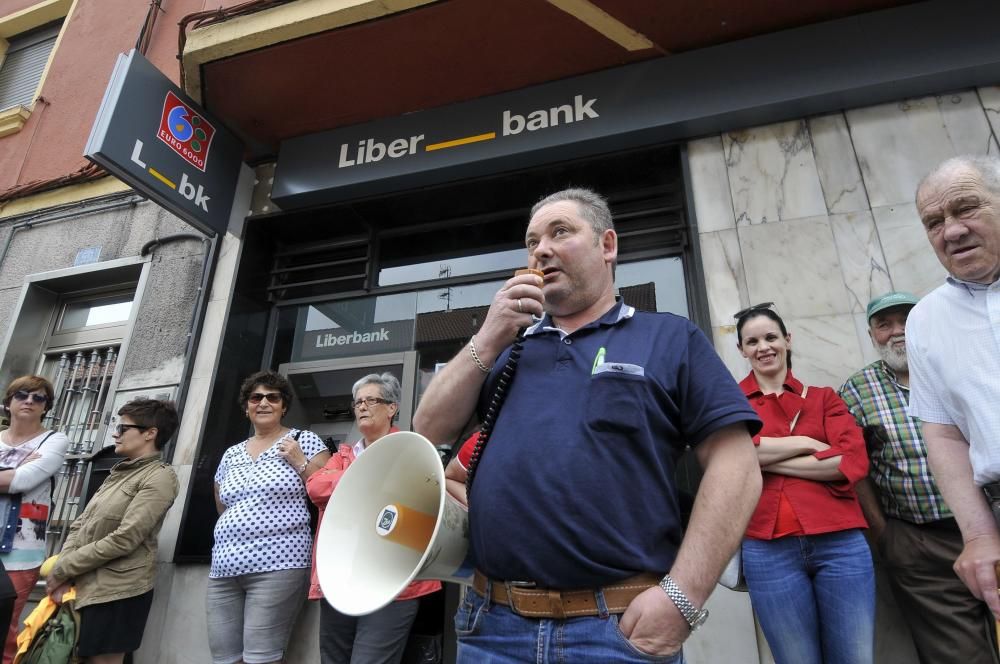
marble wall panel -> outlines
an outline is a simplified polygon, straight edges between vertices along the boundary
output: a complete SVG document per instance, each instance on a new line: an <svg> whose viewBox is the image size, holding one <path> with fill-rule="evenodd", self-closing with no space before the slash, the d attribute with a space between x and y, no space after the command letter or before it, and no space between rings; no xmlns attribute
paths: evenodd
<svg viewBox="0 0 1000 664"><path fill-rule="evenodd" d="M793 360L794 375L806 384L839 388L848 377L864 365L863 358L857 335L854 316L849 314L800 318L785 317L786 326L792 338Z"/></svg>
<svg viewBox="0 0 1000 664"><path fill-rule="evenodd" d="M712 328L713 342L716 351L731 374L738 381L743 379L750 372L750 364L742 355L737 347L737 337L734 325L731 324Z"/></svg>
<svg viewBox="0 0 1000 664"><path fill-rule="evenodd" d="M173 573L169 577L170 582L157 587L151 613L161 611L164 616L161 639L144 638L142 646L134 655L135 664L186 664L206 661L209 652L205 613L205 589L208 572L208 565L189 565L177 566L171 565Z"/></svg>
<svg viewBox="0 0 1000 664"><path fill-rule="evenodd" d="M869 327L866 312L861 312L853 315L855 320L855 326L857 333L858 341L862 356L862 367L879 359L879 356L874 347L868 333ZM859 365L858 369L862 368Z"/></svg>
<svg viewBox="0 0 1000 664"><path fill-rule="evenodd" d="M180 532L180 527L184 509L183 498L176 500L165 516L158 538L157 560L163 562L172 561ZM179 485L178 497L186 496L191 479L192 465L171 465L177 476Z"/></svg>
<svg viewBox="0 0 1000 664"><path fill-rule="evenodd" d="M997 154L997 143L986 112L976 90L969 90L938 95L937 102L955 154Z"/></svg>
<svg viewBox="0 0 1000 664"><path fill-rule="evenodd" d="M218 243L218 257L213 282L210 288L209 297L210 301L220 300L227 301L232 290L242 248L242 240L231 233L226 233Z"/></svg>
<svg viewBox="0 0 1000 664"><path fill-rule="evenodd" d="M203 319L201 334L194 361L193 377L210 378L213 374L223 334L227 316L229 312L229 302L225 299L209 300Z"/></svg>
<svg viewBox="0 0 1000 664"><path fill-rule="evenodd" d="M978 153L995 149L987 117L973 90L935 97L931 96L911 99L846 111L847 120L871 205L877 207L913 201L918 181L941 161L957 154Z"/></svg>
<svg viewBox="0 0 1000 664"><path fill-rule="evenodd" d="M808 122L817 169L828 213L844 213L869 209L868 199L844 115L840 113L811 118Z"/></svg>
<svg viewBox="0 0 1000 664"><path fill-rule="evenodd" d="M864 312L868 302L875 296L892 290L892 286L874 222L870 212L866 211L829 216L837 249L843 277L848 293L851 312Z"/></svg>
<svg viewBox="0 0 1000 664"><path fill-rule="evenodd" d="M735 592L718 585L706 602L704 607L709 610L711 618L684 643L684 660L689 664L715 664L722 662L757 664L763 661L758 653L753 615L748 593Z"/></svg>
<svg viewBox="0 0 1000 664"><path fill-rule="evenodd" d="M738 235L735 229L699 234L699 241L705 275L711 322L715 326L732 323L732 314L748 305L748 296Z"/></svg>
<svg viewBox="0 0 1000 664"><path fill-rule="evenodd" d="M927 239L913 203L906 203L899 205L873 208L872 213L879 236L893 288L912 292L922 296L944 282L946 272L937 259Z"/></svg>
<svg viewBox="0 0 1000 664"><path fill-rule="evenodd" d="M841 276L841 268L828 218L824 216L787 222L739 227L738 231L745 268L750 304L772 300L782 316L797 317L848 313L850 309L847 291Z"/></svg>
<svg viewBox="0 0 1000 664"><path fill-rule="evenodd" d="M154 594L154 600L147 618L143 634L142 644L150 644L145 648L141 648L133 654L132 661L136 664L155 664L163 637L163 633L167 620L168 601L159 599L163 591ZM176 566L168 563L159 563L156 570L155 585L156 589L171 588ZM150 645L156 643L156 648Z"/></svg>
<svg viewBox="0 0 1000 664"><path fill-rule="evenodd" d="M193 465L199 443L199 434L203 424L211 387L211 376L204 377L194 377L190 380L186 397L183 415L179 426L173 458L173 463L180 465Z"/></svg>
<svg viewBox="0 0 1000 664"><path fill-rule="evenodd" d="M805 119L729 132L722 136L737 226L801 218L825 214L826 207L814 157L808 128Z"/></svg>
<svg viewBox="0 0 1000 664"><path fill-rule="evenodd" d="M994 139L1000 136L1000 86L985 86L978 88L978 94L985 113L992 130Z"/></svg>
<svg viewBox="0 0 1000 664"><path fill-rule="evenodd" d="M735 220L728 175L721 136L713 136L688 142L688 159L697 225L699 232L708 232L734 228Z"/></svg>

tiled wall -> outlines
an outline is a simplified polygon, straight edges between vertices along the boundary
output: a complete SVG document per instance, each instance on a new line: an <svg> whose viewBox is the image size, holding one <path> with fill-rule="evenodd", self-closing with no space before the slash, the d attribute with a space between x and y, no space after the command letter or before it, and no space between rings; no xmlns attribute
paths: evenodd
<svg viewBox="0 0 1000 664"><path fill-rule="evenodd" d="M868 338L864 310L870 297L895 288L923 295L941 283L945 275L923 233L913 202L916 184L937 162L960 153L997 154L997 134L1000 129L1000 85L902 101L812 118L738 130L690 142L689 153L695 205L715 346L734 375L741 379L750 369L737 350L733 313L751 304L773 300L792 334L795 374L809 384L838 386L854 371L876 358Z"/></svg>

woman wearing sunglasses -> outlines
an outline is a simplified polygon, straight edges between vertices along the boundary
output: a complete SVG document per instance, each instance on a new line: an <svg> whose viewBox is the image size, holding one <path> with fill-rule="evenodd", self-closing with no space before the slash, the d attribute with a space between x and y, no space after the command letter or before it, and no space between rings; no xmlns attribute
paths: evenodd
<svg viewBox="0 0 1000 664"><path fill-rule="evenodd" d="M369 615L354 617L341 614L326 601L320 601L320 664L349 664L353 662L368 664L396 664L402 659L410 630L418 611L420 597L438 591L442 585L436 581L416 581L411 584L389 605ZM310 477L307 486L309 497L320 510L321 523L326 506L342 475L356 458L385 435L400 430L392 424L398 413L401 390L399 381L392 373L370 374L358 380L352 387L353 410L361 437L353 446L343 444L322 469ZM323 594L318 582L314 556L309 599L322 600Z"/></svg>
<svg viewBox="0 0 1000 664"><path fill-rule="evenodd" d="M742 545L742 561L752 604L777 664L872 664L875 602L873 568L869 549L861 530L867 527L853 485L867 474L868 461L862 434L840 397L830 387L805 387L791 372L791 337L782 320L768 302L737 313L738 347L753 369L740 385L764 425L754 440L763 476L763 491Z"/></svg>
<svg viewBox="0 0 1000 664"><path fill-rule="evenodd" d="M282 420L293 400L289 382L278 372L264 371L249 376L240 387L239 402L255 431L251 437L227 449L215 475L215 501L218 512L206 602L209 643L214 664L267 664L283 661L288 639L308 587L312 543L305 487L306 480L323 466L331 456L322 440L314 433L284 426Z"/></svg>
<svg viewBox="0 0 1000 664"><path fill-rule="evenodd" d="M164 518L178 494L178 480L171 466L162 459L161 450L177 429L178 415L172 402L149 399L135 399L118 410L119 422L113 429L115 452L126 459L116 464L80 516L72 523L68 537L47 580L47 593L57 602L72 584L76 589L75 606L81 615L76 653L89 664L121 664L126 654L139 648L152 601L157 568L157 539Z"/></svg>
<svg viewBox="0 0 1000 664"><path fill-rule="evenodd" d="M19 616L39 575L39 569L46 556L46 529L51 500L51 478L60 470L69 442L65 435L47 430L42 426L42 420L53 405L54 390L51 384L45 377L30 375L17 378L8 385L3 402L9 414L10 426L0 434L0 492L5 494L2 503L8 509L6 521L15 520L14 527L0 529L6 536L0 544L0 559L14 585L16 597L3 651L3 664L10 664L17 650L16 641L19 625ZM13 517L8 510L19 501L19 510Z"/></svg>

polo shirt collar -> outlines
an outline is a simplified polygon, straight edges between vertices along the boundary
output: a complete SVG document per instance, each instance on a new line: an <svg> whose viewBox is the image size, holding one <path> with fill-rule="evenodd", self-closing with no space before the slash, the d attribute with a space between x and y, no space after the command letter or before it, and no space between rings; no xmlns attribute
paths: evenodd
<svg viewBox="0 0 1000 664"><path fill-rule="evenodd" d="M996 281L991 284L984 284L966 281L947 275L946 282L955 287L965 291L970 295L974 297L977 292L986 292L993 288L1000 286L1000 280Z"/></svg>
<svg viewBox="0 0 1000 664"><path fill-rule="evenodd" d="M620 296L616 296L616 302L608 311L599 318L583 326L579 329L602 326L612 326L632 317L635 313L635 308L624 303ZM541 319L530 327L525 330L525 337L548 331L554 331L563 332L558 327L554 325L550 316L547 312Z"/></svg>
<svg viewBox="0 0 1000 664"><path fill-rule="evenodd" d="M885 361L880 359L876 365L876 370L882 374L887 379L899 388L908 390L908 387L900 383L895 372Z"/></svg>
<svg viewBox="0 0 1000 664"><path fill-rule="evenodd" d="M748 398L763 394L753 370L740 383L740 387ZM783 384L784 389L797 395L801 396L804 385L794 377L790 369L786 373L786 378Z"/></svg>

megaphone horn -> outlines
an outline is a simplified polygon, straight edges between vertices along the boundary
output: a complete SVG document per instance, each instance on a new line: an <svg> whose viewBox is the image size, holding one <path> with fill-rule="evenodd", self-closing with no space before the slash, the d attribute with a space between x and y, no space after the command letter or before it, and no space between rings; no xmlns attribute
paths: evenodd
<svg viewBox="0 0 1000 664"><path fill-rule="evenodd" d="M327 505L317 539L317 573L325 598L337 610L348 615L365 615L386 606L413 581L435 579L452 582L469 582L473 572L468 556L468 519L466 509L446 493L443 469L438 452L426 438L413 432L397 432L383 437L367 448L343 474Z"/></svg>

